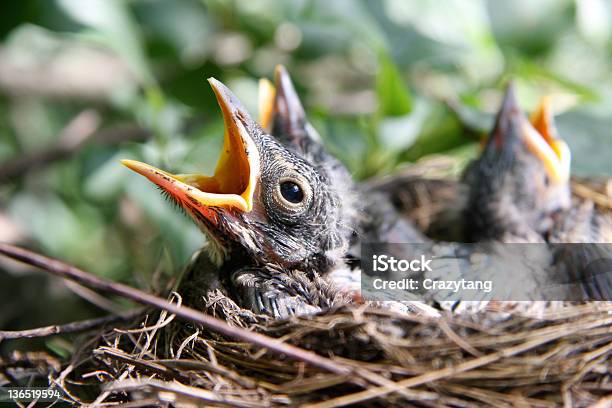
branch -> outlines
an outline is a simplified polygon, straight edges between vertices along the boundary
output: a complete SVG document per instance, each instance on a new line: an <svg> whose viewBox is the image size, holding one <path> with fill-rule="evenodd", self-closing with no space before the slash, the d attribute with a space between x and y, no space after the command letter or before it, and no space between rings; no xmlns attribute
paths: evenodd
<svg viewBox="0 0 612 408"><path fill-rule="evenodd" d="M64 283L67 288L75 294L98 308L103 310L111 314L120 314L121 310L120 306L113 301L86 287L77 283L68 280L64 280Z"/></svg>
<svg viewBox="0 0 612 408"><path fill-rule="evenodd" d="M188 307L182 306L172 303L167 300L117 282L113 282L90 274L75 267L12 245L0 243L0 253L17 260L40 268L56 276L74 281L96 289L124 297L141 304L155 307L173 314L183 320L194 322L226 336L262 347L274 352L336 374L349 376L353 373L353 369L330 359L259 333L254 332L238 327L232 326L221 320Z"/></svg>
<svg viewBox="0 0 612 408"><path fill-rule="evenodd" d="M69 156L78 149L92 136L99 126L100 122L100 117L98 113L92 110L85 110L74 117L61 131L58 144L43 150L26 154L8 161L0 167L0 183L17 176L29 169L41 167L51 162L56 161Z"/></svg>
<svg viewBox="0 0 612 408"><path fill-rule="evenodd" d="M98 113L92 110L85 110L72 119L61 132L58 144L36 151L27 153L8 161L0 166L0 184L19 176L31 170L42 168L54 162L71 157L79 151L89 142L94 141L106 144L114 144L129 140L138 141L146 139L149 135L148 131L137 127L125 126L112 129L97 131L100 124L100 118Z"/></svg>
<svg viewBox="0 0 612 408"><path fill-rule="evenodd" d="M100 326L121 321L127 321L135 317L143 311L139 308L123 314L118 315L114 315L68 323L63 325L52 325L33 329L18 331L0 331L0 342L3 340L27 338L47 337L48 336L60 334L74 333L86 331Z"/></svg>

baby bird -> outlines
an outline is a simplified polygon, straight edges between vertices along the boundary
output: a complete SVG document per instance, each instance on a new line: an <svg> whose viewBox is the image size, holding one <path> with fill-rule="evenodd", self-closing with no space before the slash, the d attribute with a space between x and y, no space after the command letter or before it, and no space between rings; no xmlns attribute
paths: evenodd
<svg viewBox="0 0 612 408"><path fill-rule="evenodd" d="M344 165L326 151L316 130L308 121L306 114L288 73L284 67L280 65L275 70L275 85L270 84L267 80L260 81L260 111L264 113L260 120L263 127L269 129L270 133L284 145L291 149L296 149L313 163L319 163L344 180L351 194L345 196L353 210L354 244L363 240L373 242L391 241L396 242L424 242L426 238L411 222L394 208L386 186L375 186L369 183L355 183ZM404 225L398 225L398 219L404 219Z"/></svg>
<svg viewBox="0 0 612 408"><path fill-rule="evenodd" d="M547 238L552 245L552 251L555 259L556 273L581 282L580 290L585 298L596 300L612 300L612 252L609 245L596 245L612 243L612 215L608 212L604 212L590 200L573 196L570 208L558 214ZM532 116L531 121L543 137L554 147L559 140L559 136L554 122L551 106L548 100L544 99ZM570 245L572 244L586 244L584 245Z"/></svg>
<svg viewBox="0 0 612 408"><path fill-rule="evenodd" d="M326 167L342 179L350 192L344 196L353 213L351 228L354 232L348 250L344 255L346 263L340 263L326 273L325 277L337 287L345 291L357 291L359 287L359 271L358 266L362 242L406 242L419 243L426 242L427 238L404 216L393 207L389 196L385 190L374 188L369 184L358 184L353 182L345 166L326 151L316 130L309 122L301 102L288 73L284 67L279 65L275 71L275 84L273 85L266 80L260 82L260 122L278 140L288 148L296 150L307 157L311 161Z"/></svg>
<svg viewBox="0 0 612 408"><path fill-rule="evenodd" d="M208 237L208 247L193 261L190 275L200 265L214 265L217 269L211 273L219 275L219 285L243 305L258 313L270 314L279 317L318 308L326 308L334 303L336 295L332 288L325 285L318 277L342 262L351 237L354 214L350 178L346 172L339 172L335 159L326 160L325 154L316 141L305 136L282 139L285 144L263 131L229 89L219 81L211 78L210 83L223 113L225 128L223 149L213 177L196 174L172 174L141 162L124 159L123 164L151 181L188 214ZM204 262L198 257L207 257L212 262ZM283 297L275 296L282 291Z"/></svg>
<svg viewBox="0 0 612 408"><path fill-rule="evenodd" d="M571 155L568 146L559 136L555 125L549 98L543 99L529 121L520 111L512 87L509 86L493 130L480 157L467 167L464 178L469 187L469 197L465 213L467 237L471 241L491 239L506 242L601 243L612 242L612 221L610 216L602 212L590 201L571 196L570 169Z"/></svg>
<svg viewBox="0 0 612 408"><path fill-rule="evenodd" d="M209 80L222 109L226 127L223 150L214 176L171 174L140 162L124 161L125 165L148 178L189 214L209 238L209 245L196 256L189 269L188 278L203 281L204 290L221 289L249 310L278 318L315 312L349 300L335 289L335 283L343 285L343 277L358 285L360 244L364 242L416 242L440 258L464 259L468 272L477 277L479 265L471 266L472 260L488 257L487 246L471 247L450 243L435 243L424 236L391 204L384 193L355 185L345 167L325 151L316 130L310 124L285 68L278 67L275 76L276 87L264 81L260 107L262 128L254 122L229 89L214 79ZM549 126L536 117L534 129L522 115L510 87L498 116L495 128L481 158L469 167L466 178L471 185L466 216L472 226L471 235L475 241L540 242L556 228L569 231L555 220L556 214L569 209L569 152L561 139L542 136ZM532 292L538 293L538 282L547 280L550 265L527 265L525 280L538 274L541 279L533 279Z"/></svg>
<svg viewBox="0 0 612 408"><path fill-rule="evenodd" d="M470 184L469 205L465 211L472 239L483 244L475 246L446 242L435 242L424 236L392 202L393 186L401 188L401 183L364 184L355 186L359 199L360 216L355 226L356 233L347 254L346 267L332 269L327 277L341 287L359 289L359 264L361 243L390 243L395 242L419 244L414 251L427 251L441 259L454 259L460 262L464 271L473 278L485 276L492 265L503 266L507 269L517 265L515 273L508 276L509 284L518 280L524 282L522 292L531 299L542 298L547 286L569 279L575 282L585 278L572 267L576 262L567 263L568 257L553 264L547 254L523 260L511 265L508 261L514 261L517 254L499 253L488 244L494 241L507 242L544 242L559 225L559 220L570 205L569 180L570 151L556 133L545 101L529 122L519 109L513 90L510 86L498 115L494 129L482 155L466 172L466 179ZM309 140L320 140L315 130L310 126L286 70L277 68L276 91L271 84L264 82L261 102L262 122L278 139L289 145L300 146L293 141L308 135ZM433 292L430 298L444 300ZM401 254L408 258L414 254ZM311 160L317 160L317 156L311 156Z"/></svg>
<svg viewBox="0 0 612 408"><path fill-rule="evenodd" d="M545 137L532 126L519 108L512 85L509 85L496 120L495 126L480 157L468 166L463 178L469 187L468 201L465 213L466 236L469 241L495 240L505 242L544 242L543 235L552 229L555 215L570 208L569 170L570 166L570 152L565 142L557 138ZM548 124L538 120L536 126L546 134L550 135Z"/></svg>
<svg viewBox="0 0 612 408"><path fill-rule="evenodd" d="M612 298L612 254L607 247L592 244L612 242L612 220L609 214L601 213L590 201L571 197L570 170L570 152L568 146L560 138L554 123L549 99L544 98L531 118L531 123L524 117L517 104L512 86L509 86L494 128L480 157L467 168L465 179L471 188L465 214L468 237L473 241L525 242L542 243L550 250L551 258L538 266L538 270L544 271L542 283L543 289L554 282L565 282L571 299L604 300ZM558 245L565 243L583 243L589 245Z"/></svg>

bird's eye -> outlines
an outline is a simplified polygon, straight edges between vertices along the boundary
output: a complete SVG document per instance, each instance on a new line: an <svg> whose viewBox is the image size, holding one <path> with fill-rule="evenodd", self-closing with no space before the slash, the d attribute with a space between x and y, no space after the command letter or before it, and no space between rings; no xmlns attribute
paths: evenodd
<svg viewBox="0 0 612 408"><path fill-rule="evenodd" d="M296 204L302 202L304 198L304 193L301 187L296 183L292 181L285 181L280 184L280 192L283 198L289 202Z"/></svg>
<svg viewBox="0 0 612 408"><path fill-rule="evenodd" d="M272 194L273 202L273 208L277 210L282 210L279 212L291 217L301 214L308 209L312 198L312 190L308 182L300 176L294 175L280 178Z"/></svg>

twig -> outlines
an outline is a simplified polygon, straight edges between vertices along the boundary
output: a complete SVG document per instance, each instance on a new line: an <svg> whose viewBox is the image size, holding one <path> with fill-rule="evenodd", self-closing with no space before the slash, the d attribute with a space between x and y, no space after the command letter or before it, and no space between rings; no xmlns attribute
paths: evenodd
<svg viewBox="0 0 612 408"><path fill-rule="evenodd" d="M23 155L7 162L0 167L0 183L8 180L21 174L29 169L38 168L54 161L67 157L82 146L94 133L98 128L101 120L99 114L93 110L84 110L74 117L63 129L60 135L58 144L41 151Z"/></svg>
<svg viewBox="0 0 612 408"><path fill-rule="evenodd" d="M29 171L42 168L56 161L68 158L75 154L85 145L93 140L106 144L114 144L129 140L134 141L144 140L149 136L149 132L141 128L126 126L97 131L100 123L100 117L95 111L85 110L76 116L62 131L57 145L47 147L41 150L28 153L8 161L0 166L0 184L19 176Z"/></svg>
<svg viewBox="0 0 612 408"><path fill-rule="evenodd" d="M145 389L155 392L157 398L164 402L173 403L179 406L184 405L192 405L187 402L196 402L200 405L205 405L212 404L216 406L245 407L265 407L270 405L263 401L257 401L244 399L237 396L223 394L174 382L166 382L153 379L141 380L131 379L129 380L117 381L106 387L106 390L114 392L120 391L121 392L141 391Z"/></svg>
<svg viewBox="0 0 612 408"><path fill-rule="evenodd" d="M217 364L205 360L175 359L162 359L160 360L156 360L156 363L164 366L178 370L202 370L217 374L226 378L245 388L255 388L259 384L247 377L243 377L236 372ZM334 378L341 378L344 383L344 377L333 375Z"/></svg>
<svg viewBox="0 0 612 408"><path fill-rule="evenodd" d="M75 281L90 287L127 298L144 305L148 305L171 313L184 320L194 322L227 336L262 347L295 360L302 361L330 372L342 375L349 375L354 373L352 368L298 347L284 343L265 335L234 326L230 326L226 322L188 307L177 305L166 300L120 283L110 281L90 274L75 267L12 245L0 243L0 253L17 260L43 269L57 276Z"/></svg>
<svg viewBox="0 0 612 408"><path fill-rule="evenodd" d="M75 294L93 305L109 313L113 314L117 314L121 313L121 307L111 300L101 295L90 289L69 280L64 281L65 286Z"/></svg>
<svg viewBox="0 0 612 408"><path fill-rule="evenodd" d="M612 209L612 197L607 196L607 195L594 190L583 184L575 180L572 184L572 193L575 195L584 199L588 199L592 201L596 204L600 206L605 208Z"/></svg>
<svg viewBox="0 0 612 408"><path fill-rule="evenodd" d="M139 308L120 315L114 315L68 323L63 325L53 325L32 329L17 331L0 331L0 341L13 339L30 338L45 337L55 335L82 332L104 325L121 321L127 321L141 313L143 309Z"/></svg>
<svg viewBox="0 0 612 408"><path fill-rule="evenodd" d="M478 350L470 344L460 336L454 331L452 329L448 323L445 319L438 319L439 326L444 333L453 341L460 347L475 357L479 357L484 354Z"/></svg>
<svg viewBox="0 0 612 408"><path fill-rule="evenodd" d="M111 359L119 361L138 367L143 371L152 374L156 374L168 378L176 379L187 382L190 379L182 372L160 364L154 361L149 361L133 357L119 350L106 347L100 347L93 352L96 354L102 355Z"/></svg>

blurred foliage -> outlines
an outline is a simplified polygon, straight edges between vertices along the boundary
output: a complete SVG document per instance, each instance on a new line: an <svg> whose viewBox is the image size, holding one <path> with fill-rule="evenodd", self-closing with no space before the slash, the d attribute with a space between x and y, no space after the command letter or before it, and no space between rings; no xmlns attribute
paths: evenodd
<svg viewBox="0 0 612 408"><path fill-rule="evenodd" d="M0 164L57 145L68 122L87 107L101 114L101 128L111 134L121 125L146 129L151 135L145 142L117 138L106 144L94 138L66 160L58 160L41 169L28 170L0 186L0 240L25 244L104 276L147 286L155 269L174 274L204 240L189 220L169 206L146 180L121 167L120 158L135 158L178 173L212 172L222 139L221 115L205 79L213 75L229 85L256 116L258 77L271 77L275 64L284 63L291 73L315 127L320 131L330 149L344 161L358 179L392 171L398 166L430 154L443 153L468 159L477 153L477 143L491 125L505 83L512 78L516 82L521 103L530 111L542 95L553 95L561 132L574 151L574 173L611 174L612 110L612 3L602 0L433 1L273 0L252 1L210 0L26 0L0 5Z"/></svg>

